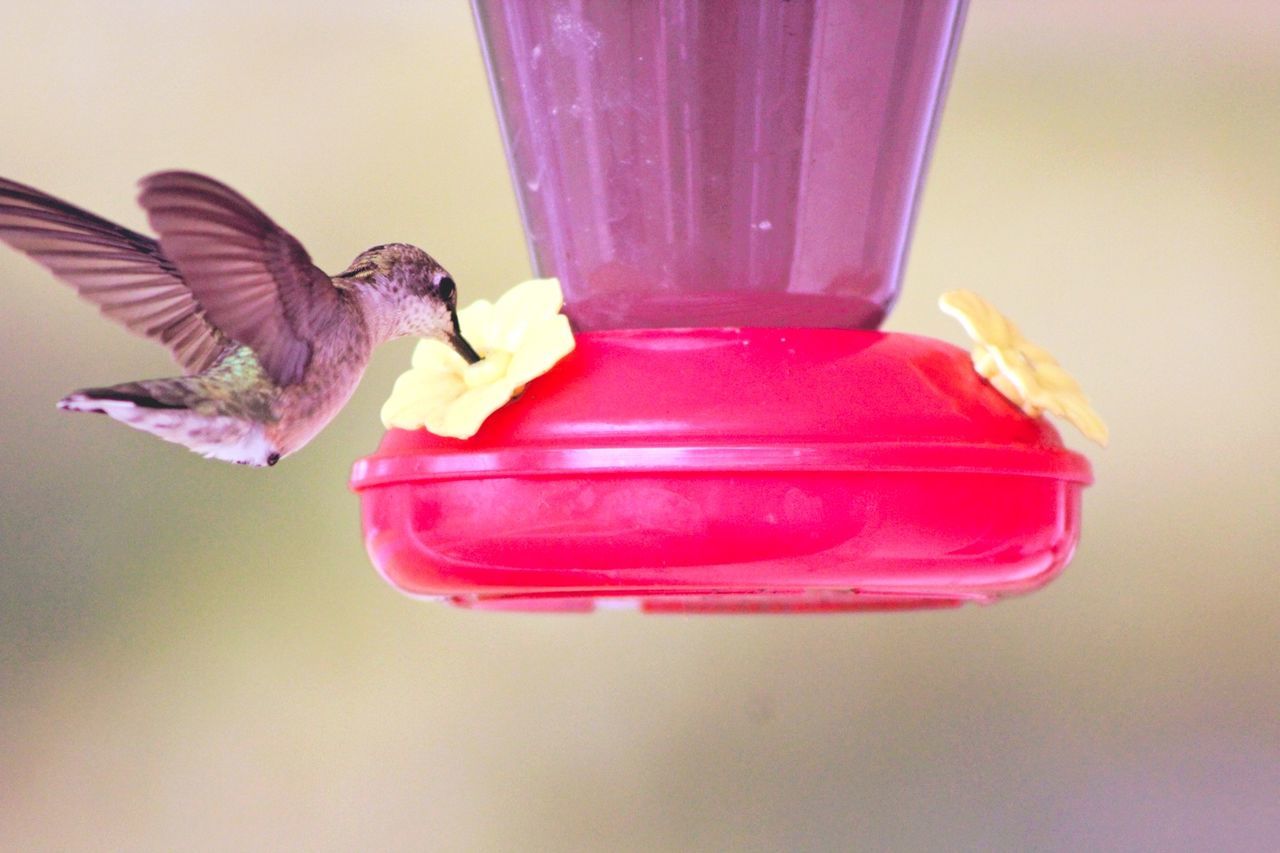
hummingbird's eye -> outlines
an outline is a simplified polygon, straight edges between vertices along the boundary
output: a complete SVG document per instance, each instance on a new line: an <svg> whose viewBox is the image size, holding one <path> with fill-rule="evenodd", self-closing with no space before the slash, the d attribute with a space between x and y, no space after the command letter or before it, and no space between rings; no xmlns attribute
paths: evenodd
<svg viewBox="0 0 1280 853"><path fill-rule="evenodd" d="M452 301L455 295L456 290L456 286L451 277L446 276L438 283L438 291L441 299L447 302Z"/></svg>

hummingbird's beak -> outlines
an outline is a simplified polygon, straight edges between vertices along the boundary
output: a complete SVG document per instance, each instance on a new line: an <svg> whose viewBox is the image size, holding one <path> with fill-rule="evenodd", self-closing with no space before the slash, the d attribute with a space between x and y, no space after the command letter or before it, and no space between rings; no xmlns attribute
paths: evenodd
<svg viewBox="0 0 1280 853"><path fill-rule="evenodd" d="M448 338L448 343L470 364L477 363L481 358L462 335L456 309L451 309L451 313L453 330Z"/></svg>

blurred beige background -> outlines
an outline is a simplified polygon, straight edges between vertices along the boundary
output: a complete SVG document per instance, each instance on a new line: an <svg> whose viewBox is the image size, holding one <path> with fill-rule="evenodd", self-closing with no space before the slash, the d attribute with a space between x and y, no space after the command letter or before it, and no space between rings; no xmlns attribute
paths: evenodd
<svg viewBox="0 0 1280 853"><path fill-rule="evenodd" d="M166 353L117 329L24 257L0 251L0 561L0 849L865 850L1275 849L1280 843L1280 449L1280 19L1273 1L975 0L924 202L904 294L890 327L960 339L932 302L941 290L966 285L987 295L1078 374L1112 425L1113 447L1097 453L1081 551L1062 579L1031 597L951 612L816 618L545 617L464 613L403 598L379 580L361 550L356 499L344 488L350 462L378 441L377 408L410 353L407 341L380 351L354 403L307 451L268 473L217 465L106 420L60 415L52 405L68 389L167 373ZM306 3L18 1L0 4L0 171L140 228L132 182L158 167L196 167L241 188L305 241L322 267L339 268L364 246L399 238L421 243L450 264L469 297L495 294L528 270L470 18L462 1Z"/></svg>

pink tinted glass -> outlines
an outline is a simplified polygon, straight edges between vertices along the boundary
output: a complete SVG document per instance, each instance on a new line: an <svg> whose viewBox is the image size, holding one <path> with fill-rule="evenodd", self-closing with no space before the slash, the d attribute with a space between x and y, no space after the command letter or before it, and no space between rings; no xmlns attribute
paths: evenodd
<svg viewBox="0 0 1280 853"><path fill-rule="evenodd" d="M963 16L965 0L474 0L474 7L536 272L561 277L570 315L580 330L653 326L763 326L876 327L896 298L919 188Z"/></svg>

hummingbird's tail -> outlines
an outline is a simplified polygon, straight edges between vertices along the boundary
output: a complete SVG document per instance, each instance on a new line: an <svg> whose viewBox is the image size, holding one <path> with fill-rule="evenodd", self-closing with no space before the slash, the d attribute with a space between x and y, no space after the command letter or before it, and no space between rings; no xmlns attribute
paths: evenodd
<svg viewBox="0 0 1280 853"><path fill-rule="evenodd" d="M203 405L190 377L124 383L109 387L84 389L70 394L58 402L58 408L69 411L99 413L168 441L180 444L206 457L259 467L273 465L280 457L265 434L264 424L248 419L216 413Z"/></svg>

